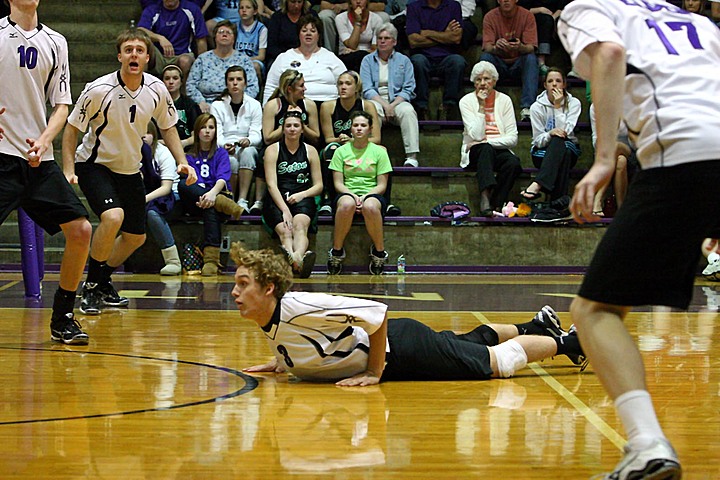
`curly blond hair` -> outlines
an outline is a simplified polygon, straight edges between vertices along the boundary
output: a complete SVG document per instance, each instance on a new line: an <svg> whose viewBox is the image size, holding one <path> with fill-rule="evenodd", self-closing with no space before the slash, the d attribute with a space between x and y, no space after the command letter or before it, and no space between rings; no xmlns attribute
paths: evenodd
<svg viewBox="0 0 720 480"><path fill-rule="evenodd" d="M270 249L256 250L248 250L239 242L234 242L231 247L230 256L238 267L242 266L254 273L254 279L264 287L274 284L275 288L274 294L278 300L289 290L293 283L293 274L290 266L283 255L277 254Z"/></svg>

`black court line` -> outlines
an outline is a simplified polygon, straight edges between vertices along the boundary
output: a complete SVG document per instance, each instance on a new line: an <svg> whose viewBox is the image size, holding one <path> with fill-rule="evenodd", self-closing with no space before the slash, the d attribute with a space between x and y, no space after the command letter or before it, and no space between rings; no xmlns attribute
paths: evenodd
<svg viewBox="0 0 720 480"><path fill-rule="evenodd" d="M82 419L87 419L136 414L157 411L165 411L223 401L248 393L258 387L258 381L253 377L231 368L189 361L162 358L138 355L86 351L56 350L47 348L13 347L0 346L1 350L18 350L41 351L55 353L84 354L110 356L159 361L197 366L218 370L234 375L243 379L246 383L244 387L236 391L220 396L208 399L165 407L149 408L100 414L50 418L0 422L0 425L6 425L38 423Z"/></svg>

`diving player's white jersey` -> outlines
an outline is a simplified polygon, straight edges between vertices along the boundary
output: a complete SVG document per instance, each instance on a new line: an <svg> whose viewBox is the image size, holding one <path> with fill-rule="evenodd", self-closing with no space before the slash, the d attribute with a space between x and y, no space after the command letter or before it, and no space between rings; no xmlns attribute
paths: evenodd
<svg viewBox="0 0 720 480"><path fill-rule="evenodd" d="M660 0L574 0L563 11L558 26L560 39L573 60L575 71L588 80L590 71L589 56L582 53L584 49L594 42L612 42L622 46L626 49L627 72L624 89L618 85L618 94L624 94L624 119L630 133L630 138L638 146L638 159L644 169L720 158L720 30L708 18L691 14L680 8Z"/></svg>
<svg viewBox="0 0 720 480"><path fill-rule="evenodd" d="M101 77L86 85L67 121L82 132L87 131L76 153L76 162L92 162L104 165L113 172L126 175L138 173L141 161L142 136L147 132L148 123L154 118L159 129L166 129L174 126L177 121L177 113L172 99L163 82L150 74L144 73L141 85L137 91L130 91L121 79L120 72L116 71Z"/></svg>
<svg viewBox="0 0 720 480"><path fill-rule="evenodd" d="M32 31L26 32L9 20L8 16L0 19L0 108L5 107L6 111L0 120L4 130L4 138L0 143L0 153L27 158L26 152L30 147L26 142L27 138L37 139L47 127L47 101L51 106L72 104L67 42L62 35L42 24ZM43 161L53 160L53 149L49 148L42 157Z"/></svg>
<svg viewBox="0 0 720 480"><path fill-rule="evenodd" d="M278 304L272 319L263 329L268 342L280 365L301 379L319 381L329 381L343 379L365 371L367 367L369 347L369 335L375 332L382 324L386 316L387 306L374 301L307 292L290 292L285 294Z"/></svg>

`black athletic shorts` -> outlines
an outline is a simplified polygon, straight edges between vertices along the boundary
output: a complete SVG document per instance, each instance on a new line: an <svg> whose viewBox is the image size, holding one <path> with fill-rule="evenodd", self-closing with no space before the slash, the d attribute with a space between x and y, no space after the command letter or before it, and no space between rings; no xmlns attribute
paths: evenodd
<svg viewBox="0 0 720 480"><path fill-rule="evenodd" d="M380 380L385 381L414 380L483 380L490 379L493 373L490 364L490 356L488 347L499 344L496 331L486 325L481 325L471 332L458 335L451 331L436 331L418 321L408 318L388 319L388 339L390 350L386 357L386 367Z"/></svg>
<svg viewBox="0 0 720 480"><path fill-rule="evenodd" d="M124 219L121 227L121 231L132 234L141 235L145 234L145 190L141 174L124 175L113 172L105 166L95 163L79 162L74 165L78 178L79 184L93 212L99 217L104 212L113 208L122 208L124 212Z"/></svg>
<svg viewBox="0 0 720 480"><path fill-rule="evenodd" d="M262 216L266 225L273 230L279 224L283 222L282 212L276 205L270 196L266 195L263 204ZM288 206L293 217L299 214L303 214L308 216L312 222L316 219L317 207L316 197L308 197L295 204ZM281 193L284 197L286 195L282 192Z"/></svg>
<svg viewBox="0 0 720 480"><path fill-rule="evenodd" d="M579 292L579 296L594 301L621 306L660 305L686 309L690 302L703 239L707 237L717 237L720 217L720 201L715 195L720 179L720 160L689 163L671 167L647 169L637 172L628 190L628 195L598 246Z"/></svg>
<svg viewBox="0 0 720 480"><path fill-rule="evenodd" d="M19 207L23 208L30 218L51 235L58 233L61 225L82 217L87 217L88 213L55 161L44 161L37 167L31 167L26 159L0 153L0 223L4 222L10 213Z"/></svg>

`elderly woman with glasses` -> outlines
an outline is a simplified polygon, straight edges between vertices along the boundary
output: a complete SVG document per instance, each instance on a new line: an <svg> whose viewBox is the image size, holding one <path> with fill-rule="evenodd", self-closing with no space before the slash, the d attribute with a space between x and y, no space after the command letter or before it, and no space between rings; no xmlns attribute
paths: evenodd
<svg viewBox="0 0 720 480"><path fill-rule="evenodd" d="M517 145L518 131L512 101L509 96L494 89L498 76L497 68L489 62L481 61L474 66L470 77L475 89L461 98L459 105L464 127L460 166L467 170L476 171L480 198L481 216L494 216L493 212L504 205L517 177L521 174L520 159L510 150Z"/></svg>
<svg viewBox="0 0 720 480"><path fill-rule="evenodd" d="M405 158L404 167L418 167L419 139L419 127L417 113L410 102L415 98L415 92L416 84L412 62L407 56L395 50L397 43L398 31L392 23L388 22L380 26L376 32L377 38L377 50L363 59L360 71L363 88L363 94L376 108L380 121L400 126L405 152Z"/></svg>
<svg viewBox="0 0 720 480"><path fill-rule="evenodd" d="M216 48L200 55L193 64L187 80L186 87L188 96L197 103L203 112L209 112L211 103L221 95L225 88L225 72L230 66L237 65L242 67L247 73L247 85L245 93L254 99L258 96L260 88L258 79L251 59L234 48L237 35L237 25L227 20L221 20L215 27L213 32Z"/></svg>
<svg viewBox="0 0 720 480"><path fill-rule="evenodd" d="M308 99L318 102L337 99L336 81L340 74L346 70L344 64L331 52L320 46L321 38L321 24L316 16L307 15L298 20L299 47L288 50L277 57L268 73L264 93L264 104L268 101L271 95L278 86L280 77L287 69L294 69L303 74L307 90L305 95Z"/></svg>

